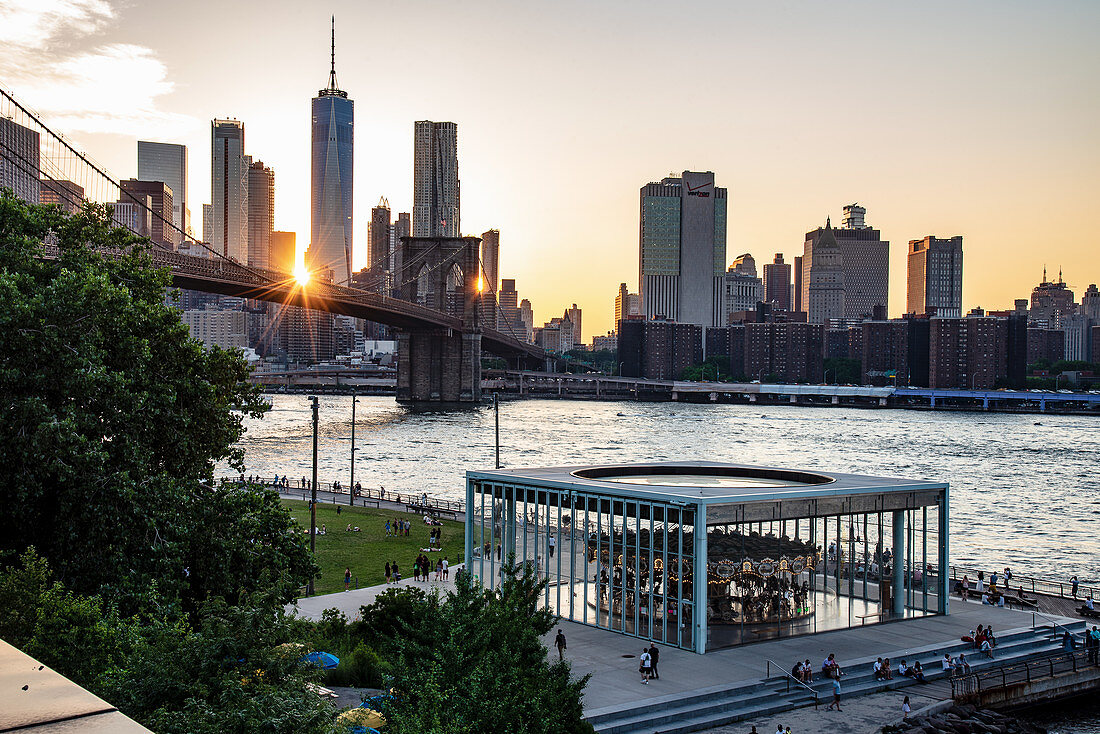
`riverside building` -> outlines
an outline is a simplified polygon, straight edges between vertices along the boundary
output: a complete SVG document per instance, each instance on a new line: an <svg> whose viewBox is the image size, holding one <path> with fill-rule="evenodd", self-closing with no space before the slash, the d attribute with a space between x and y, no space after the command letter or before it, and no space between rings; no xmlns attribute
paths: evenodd
<svg viewBox="0 0 1100 734"><path fill-rule="evenodd" d="M948 613L947 580L949 513L948 484L938 482L705 462L599 465L467 472L465 547L468 569L487 587L499 584L502 563L512 556L550 582L543 588L544 603L563 619L700 653L760 641Z"/></svg>

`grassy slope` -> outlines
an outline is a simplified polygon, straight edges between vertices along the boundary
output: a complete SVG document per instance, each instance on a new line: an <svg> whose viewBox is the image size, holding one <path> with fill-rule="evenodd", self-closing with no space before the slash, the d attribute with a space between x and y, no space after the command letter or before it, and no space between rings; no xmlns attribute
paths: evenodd
<svg viewBox="0 0 1100 734"><path fill-rule="evenodd" d="M425 525L422 516L406 513L342 505L339 516L335 505L317 503L317 527L325 525L327 533L316 537L316 557L322 576L314 582L317 594L344 591L343 576L346 567L351 567L353 590L356 576L360 588L384 583L384 565L388 561L400 564L403 579L412 576L412 563L422 548L428 547L429 526ZM442 520L442 554L434 552L427 555L433 561L445 555L452 565L461 562L464 549L464 529L461 523ZM410 537L385 537L385 522L394 518L411 521ZM284 500L284 504L304 530L309 524L309 511L307 502ZM357 533L344 531L349 522L362 530Z"/></svg>

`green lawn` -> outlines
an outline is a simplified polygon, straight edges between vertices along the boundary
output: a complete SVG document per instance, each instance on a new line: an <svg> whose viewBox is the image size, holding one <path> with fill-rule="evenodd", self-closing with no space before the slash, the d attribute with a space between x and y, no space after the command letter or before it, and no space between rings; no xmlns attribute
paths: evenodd
<svg viewBox="0 0 1100 734"><path fill-rule="evenodd" d="M386 561L400 564L402 578L411 578L413 562L422 548L428 547L429 527L423 521L423 516L408 513L342 505L338 516L337 505L317 503L317 527L326 526L326 534L316 537L316 559L322 574L315 582L315 592L321 594L344 590L343 576L346 566L351 568L353 590L357 576L359 588L384 583ZM452 567L462 561L464 550L464 527L462 523L443 520L441 541L444 552L428 554L433 563L445 555ZM308 502L283 500L283 504L288 508L303 530L309 527ZM411 521L410 535L406 537L385 537L385 522L395 519ZM360 527L360 532L348 532L344 529L349 524Z"/></svg>

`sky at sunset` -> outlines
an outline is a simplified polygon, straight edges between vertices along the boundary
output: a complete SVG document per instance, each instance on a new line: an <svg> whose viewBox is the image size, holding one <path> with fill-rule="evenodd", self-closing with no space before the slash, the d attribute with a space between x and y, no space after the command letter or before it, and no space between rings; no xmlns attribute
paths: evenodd
<svg viewBox="0 0 1100 734"><path fill-rule="evenodd" d="M386 195L395 211L411 211L413 122L422 119L458 122L463 233L501 229L501 276L516 278L520 296L532 299L538 325L575 302L584 310L584 339L611 329L613 299L621 281L638 290L638 188L675 170L712 170L729 193L728 260L749 251L761 266L780 251L790 260L801 253L804 234L855 201L867 207L867 221L892 242L890 314L904 311L906 242L929 234L964 237L964 307L1005 308L1029 294L1046 264L1079 294L1100 275L1100 95L1100 2L768 2L528 1L206 2L168 3L107 0L0 0L0 85L38 110L47 123L74 139L119 178L136 176L136 139L184 143L190 148L190 210L200 236L202 204L210 201L210 120L227 117L245 122L247 152L276 170L276 228L295 231L303 248L309 233L310 100L328 80L329 14L337 15L337 79L355 102L355 266L365 266L369 208Z"/></svg>

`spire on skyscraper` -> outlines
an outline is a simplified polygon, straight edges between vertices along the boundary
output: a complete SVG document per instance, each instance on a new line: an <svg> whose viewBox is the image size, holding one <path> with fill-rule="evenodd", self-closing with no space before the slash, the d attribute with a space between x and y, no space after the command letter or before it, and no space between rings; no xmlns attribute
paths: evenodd
<svg viewBox="0 0 1100 734"><path fill-rule="evenodd" d="M347 93L339 89L336 76L335 65L335 20L334 15L331 18L331 39L330 62L330 72L328 84L326 88L319 91L318 96L335 96L348 97Z"/></svg>

